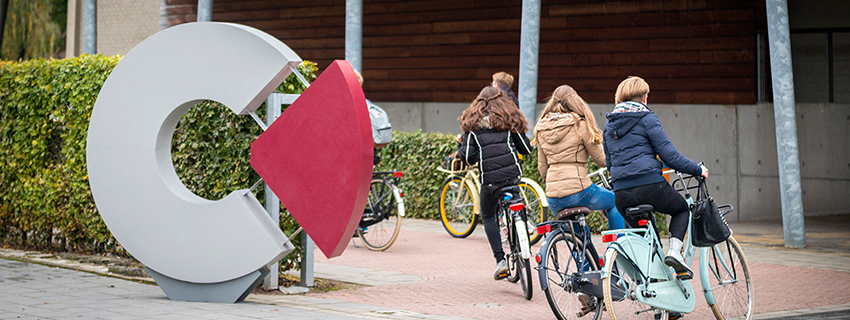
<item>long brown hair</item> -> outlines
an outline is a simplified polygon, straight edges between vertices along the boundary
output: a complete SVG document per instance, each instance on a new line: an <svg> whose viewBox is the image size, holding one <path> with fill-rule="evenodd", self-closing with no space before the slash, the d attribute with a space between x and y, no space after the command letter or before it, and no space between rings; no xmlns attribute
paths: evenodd
<svg viewBox="0 0 850 320"><path fill-rule="evenodd" d="M478 96L463 113L458 119L461 121L461 129L465 132L469 132L480 129L493 129L501 131L513 131L519 133L525 133L528 129L528 121L507 95L497 88L490 86L483 88Z"/></svg>
<svg viewBox="0 0 850 320"><path fill-rule="evenodd" d="M590 127L593 138L591 142L598 143L602 143L602 132L598 127L594 116L588 105L577 93L573 88L567 85L561 85L555 89L552 95L544 108L538 121L538 123L552 113L563 113L561 114L573 113L578 114L580 118L585 119Z"/></svg>

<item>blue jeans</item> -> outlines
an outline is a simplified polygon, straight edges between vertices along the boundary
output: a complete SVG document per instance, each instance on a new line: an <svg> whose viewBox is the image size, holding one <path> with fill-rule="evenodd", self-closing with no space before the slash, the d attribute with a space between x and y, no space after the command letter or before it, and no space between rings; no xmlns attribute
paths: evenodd
<svg viewBox="0 0 850 320"><path fill-rule="evenodd" d="M560 198L555 198L547 197L549 203L549 207L556 216L557 212L565 208L583 206L587 207L591 210L599 210L604 211L608 221L609 230L624 229L624 220L618 211L615 205L614 196L613 192L593 184L589 187L575 194Z"/></svg>
<svg viewBox="0 0 850 320"><path fill-rule="evenodd" d="M615 205L614 196L613 192L593 184L589 187L575 194L560 198L555 198L547 197L549 203L549 207L555 215L561 210L565 208L582 206L587 207L591 210L600 210L604 212L608 220L609 230L624 229L624 219L619 213ZM585 244L592 250L596 250L592 242ZM585 265L581 268L584 272L590 270L589 265ZM589 239L590 232L589 228L585 226L585 231ZM580 228L575 236L582 237ZM579 257L574 253L572 257L578 261ZM585 258L590 259L590 257Z"/></svg>

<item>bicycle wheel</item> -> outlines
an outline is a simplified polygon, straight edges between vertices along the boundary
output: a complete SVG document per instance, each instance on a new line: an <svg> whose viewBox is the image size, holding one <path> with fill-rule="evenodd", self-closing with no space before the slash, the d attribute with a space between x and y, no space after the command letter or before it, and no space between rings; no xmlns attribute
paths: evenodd
<svg viewBox="0 0 850 320"><path fill-rule="evenodd" d="M367 205L361 223L361 227L357 229L357 234L365 246L371 250L377 251L381 251L385 250L391 246L397 238L401 227L401 220L399 216L399 205L393 194L393 186L389 181L385 181L381 179L373 179L370 186Z"/></svg>
<svg viewBox="0 0 850 320"><path fill-rule="evenodd" d="M543 290L552 311L559 320L575 319L589 319L583 317L592 314L592 319L599 319L601 315L602 299L587 295L583 297L590 299L587 303L579 300L578 289L572 275L581 276L580 271L591 271L598 270L598 262L594 260L590 248L585 248L585 252L580 255L583 247L582 240L578 238L574 240L571 236L556 231L550 235L544 248L541 248L541 252L545 252L545 265L541 266L545 271L545 277L541 274L540 283L547 282L547 287ZM591 307L584 310L585 306Z"/></svg>
<svg viewBox="0 0 850 320"><path fill-rule="evenodd" d="M548 207L542 206L541 196L545 197L545 194L540 194L529 184L522 182L519 185L522 196L525 201L526 210L528 214L529 241L530 245L534 245L540 240L541 236L537 233L536 226L540 223L548 221L549 211Z"/></svg>
<svg viewBox="0 0 850 320"><path fill-rule="evenodd" d="M474 211L474 201L472 191L468 184L464 183L462 178L454 176L446 179L440 189L440 214L442 224L448 233L454 237L459 238L464 238L469 236L474 231L477 221Z"/></svg>
<svg viewBox="0 0 850 320"><path fill-rule="evenodd" d="M707 265L699 268L707 268L711 291L716 303L709 306L718 320L731 319L751 319L753 315L753 290L752 281L748 264L743 252L735 239L731 235L727 241L709 248L706 257Z"/></svg>
<svg viewBox="0 0 850 320"><path fill-rule="evenodd" d="M642 279L633 277L633 275L618 266L617 260L619 253L615 250L606 264L611 263L613 266L609 276L602 281L605 311L612 320L625 319L638 319L643 320L668 319L668 314L666 310L656 309L640 302L636 299L636 295L640 294L638 286ZM619 295L617 292L625 292L622 297L616 300L612 293ZM617 291L611 289L613 285Z"/></svg>

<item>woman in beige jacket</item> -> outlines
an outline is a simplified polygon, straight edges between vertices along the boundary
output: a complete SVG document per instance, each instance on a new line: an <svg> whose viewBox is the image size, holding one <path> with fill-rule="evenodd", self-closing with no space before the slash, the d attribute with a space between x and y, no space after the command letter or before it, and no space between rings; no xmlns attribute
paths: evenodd
<svg viewBox="0 0 850 320"><path fill-rule="evenodd" d="M608 220L609 230L622 229L624 225L624 220L616 208L613 192L593 184L589 177L586 166L590 155L600 168L606 165L602 142L602 131L596 126L596 121L586 102L569 85L563 85L556 88L544 109L534 131L538 146L538 168L546 183L546 193L549 203L549 207L555 214L564 208L584 206L592 210L604 211Z"/></svg>

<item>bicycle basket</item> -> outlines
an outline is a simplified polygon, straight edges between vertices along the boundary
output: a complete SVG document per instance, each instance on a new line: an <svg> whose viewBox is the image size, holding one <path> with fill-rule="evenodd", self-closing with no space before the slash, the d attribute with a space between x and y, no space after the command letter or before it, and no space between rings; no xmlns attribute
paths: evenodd
<svg viewBox="0 0 850 320"><path fill-rule="evenodd" d="M454 154L445 157L442 162L441 167L446 170L453 171L461 171L466 169L468 167L461 160L454 157Z"/></svg>

